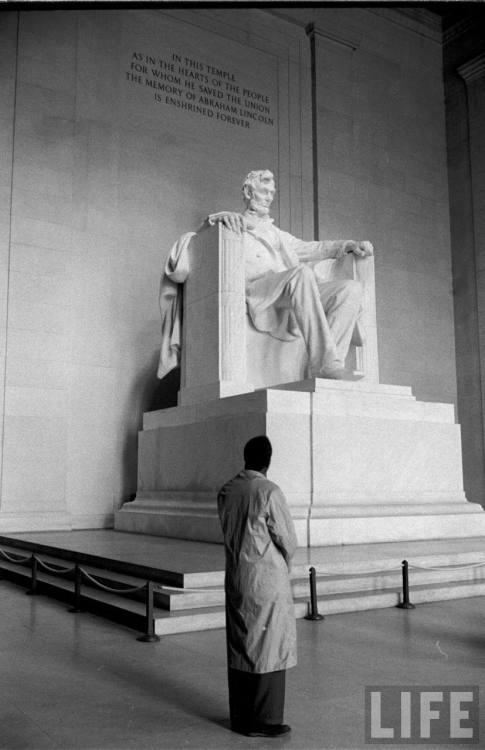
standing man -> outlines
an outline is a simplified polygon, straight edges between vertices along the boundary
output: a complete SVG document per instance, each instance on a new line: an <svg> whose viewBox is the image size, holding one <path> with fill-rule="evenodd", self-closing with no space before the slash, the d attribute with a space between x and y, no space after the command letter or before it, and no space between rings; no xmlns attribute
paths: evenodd
<svg viewBox="0 0 485 750"><path fill-rule="evenodd" d="M226 598L226 629L231 729L249 736L277 737L289 733L290 727L283 723L285 688L285 670L296 665L296 630L293 600L289 577L290 561L297 546L295 530L285 497L278 486L265 477L271 460L272 446L266 435L250 439L244 449L245 468L222 488L218 495L218 510L224 537L226 564L225 588Z"/></svg>

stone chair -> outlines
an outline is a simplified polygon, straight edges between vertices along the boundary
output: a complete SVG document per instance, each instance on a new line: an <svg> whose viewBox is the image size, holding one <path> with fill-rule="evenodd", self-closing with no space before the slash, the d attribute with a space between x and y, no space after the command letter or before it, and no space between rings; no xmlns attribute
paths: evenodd
<svg viewBox="0 0 485 750"><path fill-rule="evenodd" d="M194 238L189 249L191 271L184 287L183 332L179 405L195 404L259 389L304 380L306 365L306 351L303 340L282 341L254 329L246 312L244 270L243 238L219 224L202 229ZM359 259L350 254L339 260L326 260L311 264L319 278L326 279L349 278L359 280L364 287L363 314L355 329L346 366L361 376L364 381L379 383L375 299L374 257Z"/></svg>

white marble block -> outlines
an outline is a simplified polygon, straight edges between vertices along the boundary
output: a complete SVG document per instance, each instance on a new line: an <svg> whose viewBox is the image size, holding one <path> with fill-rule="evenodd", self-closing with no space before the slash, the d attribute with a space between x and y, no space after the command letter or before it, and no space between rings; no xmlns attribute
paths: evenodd
<svg viewBox="0 0 485 750"><path fill-rule="evenodd" d="M139 442L138 492L135 500L116 513L116 529L216 542L222 541L216 509L216 494L221 485L241 468L244 443L254 435L267 434L273 445L273 458L268 477L280 485L288 499L295 522L300 545L312 546L465 536L485 534L485 514L481 507L467 502L463 490L459 424L455 424L453 405L417 402L408 387L315 379L210 401L197 406L189 404L146 414Z"/></svg>

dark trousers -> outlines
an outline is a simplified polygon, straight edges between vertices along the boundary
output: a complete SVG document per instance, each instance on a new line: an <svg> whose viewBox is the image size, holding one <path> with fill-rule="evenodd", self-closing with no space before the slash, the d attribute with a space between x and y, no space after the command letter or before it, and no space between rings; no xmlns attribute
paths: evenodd
<svg viewBox="0 0 485 750"><path fill-rule="evenodd" d="M285 689L285 670L278 671L261 674L257 674L228 668L229 699L231 724L234 727L251 727L262 724L283 724Z"/></svg>

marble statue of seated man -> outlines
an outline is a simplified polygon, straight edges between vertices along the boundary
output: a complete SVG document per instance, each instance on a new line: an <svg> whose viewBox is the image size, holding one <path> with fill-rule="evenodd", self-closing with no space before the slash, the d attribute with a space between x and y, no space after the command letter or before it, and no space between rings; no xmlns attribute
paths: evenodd
<svg viewBox="0 0 485 750"><path fill-rule="evenodd" d="M323 377L337 379L350 378L345 369L345 361L356 322L361 312L362 290L360 283L354 280L319 281L312 268L312 263L329 258L340 258L347 253L352 253L358 257L373 255L373 245L367 241L340 240L334 241L303 241L276 227L270 217L270 209L276 190L274 175L268 170L250 171L243 185L243 192L246 208L243 213L224 211L208 216L209 224L221 222L229 229L244 236L246 292L248 313L255 328L281 340L290 340L299 334L303 337L308 354L308 377Z"/></svg>

